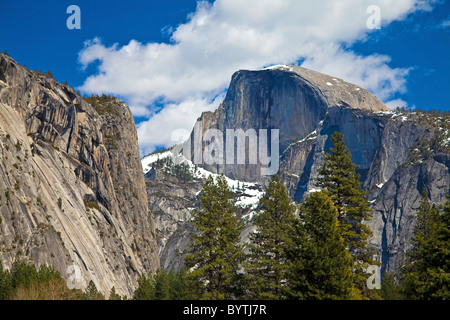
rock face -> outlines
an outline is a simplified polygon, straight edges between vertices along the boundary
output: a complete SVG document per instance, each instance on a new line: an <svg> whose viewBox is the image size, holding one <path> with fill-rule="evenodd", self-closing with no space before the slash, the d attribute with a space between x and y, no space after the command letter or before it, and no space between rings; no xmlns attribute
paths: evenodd
<svg viewBox="0 0 450 320"><path fill-rule="evenodd" d="M280 174L288 189L292 198L299 202L309 193L316 190L315 181L318 169L323 161L322 153L328 151L331 145L329 138L334 131L343 132L345 142L352 154L352 159L359 167L362 185L368 192L368 199L373 212L373 218L367 222L373 232L370 242L377 252L377 257L388 271L392 271L400 264L405 252L411 248L410 242L415 224L415 212L419 206L420 194L424 188L432 202L441 203L445 202L445 195L449 193L450 179L450 158L448 141L450 123L448 115L445 120L425 114L400 114L391 112L375 113L360 110L336 109L329 112L322 123L310 137L288 147L281 156Z"/></svg>
<svg viewBox="0 0 450 320"><path fill-rule="evenodd" d="M135 124L129 108L117 99L109 98L94 102L94 107L74 92L72 88L23 67L7 56L0 53L0 258L4 266L10 267L15 259L23 259L34 263L38 266L45 263L53 266L67 279L69 266L74 265L80 268L81 276L79 287L84 288L92 279L99 290L107 294L113 286L119 294L131 296L137 284L139 273L155 271L159 266L153 218L149 211L145 186L139 154Z"/></svg>
<svg viewBox="0 0 450 320"><path fill-rule="evenodd" d="M442 203L449 191L450 181L450 120L448 115L435 115L417 112L407 113L389 111L383 103L365 89L336 78L298 67L290 66L278 66L258 71L238 71L233 76L225 100L215 112L205 112L199 119L197 127L204 133L209 129L217 129L225 135L226 129L256 129L279 129L279 174L288 189L292 200L299 202L311 192L316 191L315 181L318 169L323 161L322 152L328 152L331 145L330 137L336 131L343 132L345 142L352 155L352 159L359 167L362 185L368 192L368 198L373 211L373 218L367 222L374 234L370 241L385 269L392 272L399 264L405 252L409 249L421 192L424 188L433 203ZM245 165L199 163L201 167L215 173L223 173L230 178L263 184L269 178L260 174L261 163L249 164L249 155L247 152ZM167 240L159 251L164 252L181 250L175 247L182 242L179 233L176 241ZM205 151L212 141L203 141L201 152ZM177 234L175 230L186 227L172 225L173 229L170 234ZM195 141L196 130L192 130L191 141ZM191 144L190 158L194 160L194 152ZM170 217L170 210L161 209Z"/></svg>
<svg viewBox="0 0 450 320"><path fill-rule="evenodd" d="M222 141L226 141L226 129L247 131L253 129L259 134L259 129L279 129L279 151L284 151L289 145L306 137L317 128L320 122L324 120L327 114L337 109L376 111L388 111L387 107L368 91L355 85L336 78L296 66L278 66L263 70L255 71L240 70L233 75L225 100L215 112L204 112L199 120L203 133L209 129L217 129L225 135ZM213 172L224 172L227 176L242 180L263 182L267 178L260 175L261 163L250 164L247 150L246 165L236 165L237 161L231 164L225 160L223 165L214 164L210 165L203 163L203 167ZM194 142L194 131L190 139ZM194 157L194 148L192 148L192 160ZM269 142L268 153L270 153L271 147ZM259 139L264 138L259 135Z"/></svg>
<svg viewBox="0 0 450 320"><path fill-rule="evenodd" d="M146 180L149 204L149 207L153 213L155 222L157 228L156 233L158 241L158 245L161 264L161 268L168 270L173 269L180 270L184 263L183 253L187 247L189 239L189 233L193 231L188 222L191 217L191 211L198 207L197 196L203 185L203 180L192 180L187 182L158 168L154 168L146 174Z"/></svg>
<svg viewBox="0 0 450 320"><path fill-rule="evenodd" d="M195 231L190 224L193 211L199 208L198 197L208 176L218 177L215 174L199 168L181 156L177 157L181 165L174 161L174 150L145 156L142 160L146 181L149 203L149 207L154 215L161 267L167 270L180 270L184 264L184 259L190 238L190 234ZM238 210L237 214L245 220L249 221L257 205L259 198L263 193L263 187L254 183L246 183L226 178ZM245 242L252 227L251 223L248 223L241 234L242 241Z"/></svg>

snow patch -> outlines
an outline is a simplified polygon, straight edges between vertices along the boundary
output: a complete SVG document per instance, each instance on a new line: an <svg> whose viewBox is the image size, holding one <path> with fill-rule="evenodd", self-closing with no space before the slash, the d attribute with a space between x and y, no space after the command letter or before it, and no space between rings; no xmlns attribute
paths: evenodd
<svg viewBox="0 0 450 320"><path fill-rule="evenodd" d="M310 133L304 138L295 142L291 143L283 152L283 154L292 146L306 141L308 140L312 140L317 139L317 129ZM319 121L319 125L322 125L323 123L323 119L320 123Z"/></svg>
<svg viewBox="0 0 450 320"><path fill-rule="evenodd" d="M152 166L152 164L158 160L159 159L167 158L167 157L172 155L172 152L170 151L164 151L166 152L159 153L155 153L145 156L141 159L141 162L144 174L145 174L151 170Z"/></svg>
<svg viewBox="0 0 450 320"><path fill-rule="evenodd" d="M293 71L293 68L291 66L287 65L279 64L281 65L275 65L271 66L261 69L262 70L276 70L289 71Z"/></svg>
<svg viewBox="0 0 450 320"><path fill-rule="evenodd" d="M264 191L259 190L260 188L258 184L231 179L225 176L225 180L232 191L240 194L237 199L236 205L242 207L251 207L251 209L255 209L259 202L259 198L264 195ZM176 163L182 163L188 166L193 175L194 179L206 179L211 175L215 180L221 175L219 174L213 173L196 165L191 161L185 158L181 153L176 156ZM165 152L151 154L142 158L141 161L144 173L144 174L151 170L153 163L160 159L169 157L174 158L174 154L170 150ZM201 192L199 191L197 195Z"/></svg>
<svg viewBox="0 0 450 320"><path fill-rule="evenodd" d="M385 114L392 115L395 113L392 111L376 111L373 113L378 114Z"/></svg>
<svg viewBox="0 0 450 320"><path fill-rule="evenodd" d="M379 183L381 184L376 184L377 187L381 189L384 185L384 183Z"/></svg>

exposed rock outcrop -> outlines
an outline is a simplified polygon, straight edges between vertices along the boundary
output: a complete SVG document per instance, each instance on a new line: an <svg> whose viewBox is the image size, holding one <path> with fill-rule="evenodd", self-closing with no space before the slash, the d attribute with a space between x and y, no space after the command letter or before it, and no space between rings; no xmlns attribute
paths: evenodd
<svg viewBox="0 0 450 320"><path fill-rule="evenodd" d="M166 172L161 168L156 169L154 168L146 174L146 180L149 204L149 208L153 212L156 228L161 267L167 270L173 269L180 270L184 263L184 252L189 241L189 233L193 231L188 222L191 218L191 212L198 207L197 196L205 182L200 179L192 180L187 182L177 177Z"/></svg>
<svg viewBox="0 0 450 320"><path fill-rule="evenodd" d="M5 267L10 267L15 259L24 259L37 265L46 264L54 266L64 277L68 278L68 267L74 265L80 268L82 277L79 285L83 289L92 279L99 290L107 294L113 286L119 294L131 296L141 273L155 271L159 266L153 218L149 211L137 142L136 128L131 113L126 105L116 99L110 98L101 99L93 106L80 97L71 87L21 66L8 56L0 54L0 257Z"/></svg>
<svg viewBox="0 0 450 320"><path fill-rule="evenodd" d="M279 149L282 153L289 145L306 137L317 128L320 122L324 120L328 113L340 110L388 111L387 107L368 91L355 85L333 77L300 67L292 66L280 66L256 71L240 70L233 75L224 101L215 112L204 112L200 119L202 132L212 128L220 130L224 135L223 141L226 141L226 129L257 130L257 135L259 129L279 129ZM227 176L242 180L263 182L268 178L260 175L261 163L249 164L247 154L245 166L227 162L223 165L214 164L210 165L203 163L203 167L213 172L224 172ZM191 135L191 141L195 140L194 131ZM192 158L194 158L194 148L192 148ZM270 145L267 152L270 153Z"/></svg>
<svg viewBox="0 0 450 320"><path fill-rule="evenodd" d="M374 234L370 241L377 253L377 258L389 272L399 265L404 254L411 246L410 242L415 222L415 212L418 207L421 191L425 189L432 202L442 203L449 192L450 180L450 120L448 115L435 115L417 112L392 112L372 94L364 89L336 78L303 68L291 66L277 66L257 71L238 71L233 76L225 100L215 112L205 112L199 119L202 134L212 128L225 135L227 129L257 130L262 129L279 129L279 174L288 189L291 199L299 202L310 193L317 190L315 183L318 169L323 161L322 152L328 152L332 144L329 137L336 131L343 132L345 142L352 155L352 159L359 167L362 185L368 192L368 198L373 211L373 218L367 222ZM215 173L223 173L230 178L264 184L268 177L260 174L261 163L249 164L248 144L245 165L227 164L223 165L200 163L201 167ZM179 234L176 241L167 240L160 252L177 251L176 246L181 242ZM206 151L205 146L213 142L203 141L201 152ZM195 141L196 130L192 130L191 141ZM195 158L193 148L191 144L191 159ZM170 210L163 209L164 213L170 216ZM170 234L177 234L173 229Z"/></svg>
<svg viewBox="0 0 450 320"><path fill-rule="evenodd" d="M438 204L445 202L445 195L449 193L450 179L449 145L448 140L450 124L449 119L443 120L430 115L413 113L401 114L391 112L375 113L358 110L341 109L330 112L322 123L310 137L288 147L281 156L280 174L288 189L292 198L299 202L309 193L316 190L315 181L318 169L323 161L322 153L327 152L331 146L329 139L334 130L343 132L345 142L352 154L352 159L359 167L362 185L368 192L368 199L373 212L373 218L367 222L373 232L370 242L377 252L377 257L388 271L392 271L401 263L405 252L411 248L411 240L415 223L416 211L419 205L421 191L425 189L431 201Z"/></svg>

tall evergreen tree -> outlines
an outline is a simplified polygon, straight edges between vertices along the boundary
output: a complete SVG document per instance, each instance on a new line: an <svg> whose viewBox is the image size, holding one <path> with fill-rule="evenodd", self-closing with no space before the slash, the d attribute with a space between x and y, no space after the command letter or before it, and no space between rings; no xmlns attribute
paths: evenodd
<svg viewBox="0 0 450 320"><path fill-rule="evenodd" d="M439 213L438 209L435 204L431 204L425 190L422 190L421 200L416 215L416 223L414 229L412 243L414 248L409 254L413 261L417 261L419 263L427 263L426 258L427 253L426 249L428 244L430 240L434 240L436 232L438 227L439 221Z"/></svg>
<svg viewBox="0 0 450 320"><path fill-rule="evenodd" d="M395 274L384 272L384 273L382 277L380 293L381 298L385 300L404 300L405 298L401 284L395 279Z"/></svg>
<svg viewBox="0 0 450 320"><path fill-rule="evenodd" d="M175 272L172 268L168 274L170 282L170 296L172 300L189 300L196 299L195 292L195 288L188 282L187 275L187 270L184 266L179 272Z"/></svg>
<svg viewBox="0 0 450 320"><path fill-rule="evenodd" d="M10 272L2 266L0 261L0 300L10 299L15 300L78 300L84 298L82 294L81 290L71 289L68 288L66 282L62 277L59 272L54 270L53 266L41 265L38 271L34 265L30 265L23 261L18 260L14 262Z"/></svg>
<svg viewBox="0 0 450 320"><path fill-rule="evenodd" d="M450 299L450 204L447 200L440 213L435 204L431 205L425 192L423 190L421 201L417 213L417 219L414 231L414 236L412 241L413 249L409 251L407 257L408 261L402 276L402 283L405 289L405 294L408 299L430 300L431 299Z"/></svg>
<svg viewBox="0 0 450 320"><path fill-rule="evenodd" d="M439 223L436 232L437 245L432 248L432 261L433 265L432 278L433 286L431 295L433 299L450 300L450 195L443 206L440 212Z"/></svg>
<svg viewBox="0 0 450 320"><path fill-rule="evenodd" d="M323 154L325 160L320 169L317 181L318 186L326 190L333 203L337 209L339 226L340 226L345 244L349 249L352 254L354 262L354 281L361 290L365 289L367 275L365 273L365 268L371 264L377 264L372 257L373 253L368 246L368 239L372 234L370 228L363 223L373 217L366 198L367 193L361 188L361 184L359 180L360 176L357 172L357 166L351 161L351 153L345 145L343 134L339 132L335 132L330 138L334 145L330 150L330 153Z"/></svg>
<svg viewBox="0 0 450 320"><path fill-rule="evenodd" d="M154 299L154 283L151 275L145 276L147 275L143 274L139 277L138 284L138 286L134 292L133 300L150 300Z"/></svg>
<svg viewBox="0 0 450 320"><path fill-rule="evenodd" d="M155 275L154 280L154 299L157 300L169 300L171 299L170 292L170 287L171 285L169 277L167 273L164 269L159 269Z"/></svg>
<svg viewBox="0 0 450 320"><path fill-rule="evenodd" d="M292 244L287 250L287 255L289 259L288 284L288 298L293 299L305 299L309 300L316 299L343 299L358 298L358 291L353 288L352 270L353 264L351 255L346 248L344 240L341 235L337 218L338 211L325 191L313 193L304 200L300 206L299 217L292 229Z"/></svg>
<svg viewBox="0 0 450 320"><path fill-rule="evenodd" d="M51 280L52 279L62 279L61 274L57 271L55 270L53 266L49 266L45 264L44 264L40 266L37 274L38 278L38 281L43 282L47 282Z"/></svg>
<svg viewBox="0 0 450 320"><path fill-rule="evenodd" d="M116 291L115 287L113 286L110 291L108 300L122 300L122 298Z"/></svg>
<svg viewBox="0 0 450 320"><path fill-rule="evenodd" d="M84 299L87 300L105 300L105 299L104 295L100 292L98 290L95 284L91 279L87 287L83 293Z"/></svg>
<svg viewBox="0 0 450 320"><path fill-rule="evenodd" d="M138 281L138 287L135 291L133 297L134 300L194 300L200 298L197 292L196 283L195 281L189 281L187 274L187 270L184 266L179 272L175 272L172 268L169 273L163 269L159 269L153 276L149 273L148 275L142 274Z"/></svg>
<svg viewBox="0 0 450 320"><path fill-rule="evenodd" d="M38 282L39 278L38 273L34 265L30 265L23 261L15 261L11 269L12 283L13 287L16 288L20 286L28 287Z"/></svg>
<svg viewBox="0 0 450 320"><path fill-rule="evenodd" d="M12 293L14 289L13 284L12 277L8 269L4 268L1 260L0 263L0 300L5 300L9 299L9 298Z"/></svg>
<svg viewBox="0 0 450 320"><path fill-rule="evenodd" d="M185 258L186 264L192 271L187 275L190 279L199 282L205 299L225 299L233 296L232 288L233 282L237 276L243 257L243 247L239 244L240 240L241 223L236 213L236 207L231 195L231 191L224 176L220 175L215 182L211 175L202 189L199 199L201 208L195 211L191 221L196 231L192 233L188 253Z"/></svg>
<svg viewBox="0 0 450 320"><path fill-rule="evenodd" d="M254 224L256 231L250 235L250 240L247 246L249 250L245 264L245 268L247 273L248 289L250 297L258 299L279 299L283 297L283 290L287 269L285 248L290 242L290 238L287 231L292 225L294 221L295 206L291 204L286 188L279 179L278 175L274 175L271 179L266 187L264 196L260 198L259 203L260 209L254 220Z"/></svg>

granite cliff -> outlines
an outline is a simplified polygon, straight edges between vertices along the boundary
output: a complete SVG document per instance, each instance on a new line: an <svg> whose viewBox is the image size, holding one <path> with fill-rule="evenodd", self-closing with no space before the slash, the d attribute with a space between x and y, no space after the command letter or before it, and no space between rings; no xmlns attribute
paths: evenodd
<svg viewBox="0 0 450 320"><path fill-rule="evenodd" d="M191 211L198 207L198 195L208 175L225 173L246 224L242 237L244 242L252 228L252 218L256 212L258 199L269 176L261 174L264 162L250 163L251 145L245 143L245 164L194 163L196 149L185 145L175 146L174 151L184 149L184 156L170 151L155 153L140 160L135 123L129 108L116 98L106 96L82 98L72 88L38 72L28 70L6 55L0 54L0 257L2 264L8 268L18 259L39 265L46 264L54 266L66 278L72 276L71 266L77 266L81 272L77 285L83 289L91 279L100 291L108 293L113 286L120 295L131 296L141 273L154 272L160 267L179 270L183 264L183 252L189 239ZM227 129L249 133L252 129L257 136L263 130L278 130L277 171L288 190L292 201L301 202L309 193L317 191L315 180L325 152L331 147L330 136L336 131L342 132L354 162L358 165L363 187L367 190L373 218L366 222L374 232L370 242L387 271L393 271L400 263L405 252L409 249L421 192L425 190L432 202L442 203L450 189L450 120L448 114L434 114L419 112L391 111L367 90L343 80L299 67L282 65L260 70L240 70L233 75L225 99L216 111L203 113L192 132L190 141L211 129L220 134L223 142L236 142L232 150L237 154L237 139L227 140ZM212 151L207 147L213 140L202 140L199 152ZM264 152L270 151L273 143L267 136L268 146Z"/></svg>
<svg viewBox="0 0 450 320"><path fill-rule="evenodd" d="M16 259L25 260L38 266L42 264L52 265L66 278L73 275L73 266L78 267L82 276L74 283L83 290L91 279L100 291L108 294L113 286L119 294L131 296L137 284L137 279L142 272L154 272L159 266L153 218L148 209L147 197L137 141L136 127L130 110L123 102L111 97L83 99L72 88L38 72L28 70L6 55L0 53L0 260L8 269Z"/></svg>
<svg viewBox="0 0 450 320"><path fill-rule="evenodd" d="M405 252L409 249L421 192L425 190L433 203L442 203L449 191L450 181L450 120L448 114L434 114L419 112L391 111L370 92L358 86L337 78L299 67L282 65L256 71L240 70L233 75L224 101L216 111L202 113L190 137L191 149L184 155L192 162L195 158L192 142L199 135L212 128L224 135L222 141L227 141L225 134L227 129L241 130L279 129L279 174L288 189L292 201L300 202L308 194L317 190L314 183L317 176L317 170L323 161L322 153L327 152L331 146L330 137L336 131L343 132L345 142L352 155L352 159L359 167L362 185L368 192L368 198L374 217L367 223L374 232L370 242L377 253L377 258L389 272L399 265ZM159 205L158 214L165 217L164 224L157 222L156 230L167 240L160 244L162 266L182 266L182 250L186 242L187 217L195 204L195 197L191 194L190 206L177 206L176 216L184 216L183 221L174 218L174 207L167 203L165 208ZM262 163L250 164L249 159L249 144L246 144L246 164L214 164L199 163L198 166L212 173L224 173L229 178L249 183L254 183L261 188L269 176L260 175ZM172 179L162 194L156 196L149 193L153 203L172 197L183 184ZM154 188L160 169L156 168L144 157L145 165L152 169L152 175L146 174L147 190ZM213 140L202 141L201 152L211 152L206 147ZM167 257L166 252L178 252ZM201 189L196 185L196 191Z"/></svg>
<svg viewBox="0 0 450 320"><path fill-rule="evenodd" d="M303 139L313 132L324 120L328 115L336 110L348 110L348 112L365 111L369 112L388 111L387 107L368 91L355 85L334 77L296 66L277 66L255 71L241 70L233 75L224 101L215 112L204 112L199 120L203 132L214 127L225 134L227 129L257 130L262 129L279 129L279 153L284 152L291 144ZM264 182L265 177L260 174L261 164L252 165L248 162L248 153L246 165L227 164L221 165L215 164L211 165L201 164L207 169L213 172L223 172L228 176L241 180ZM194 142L194 131L190 139ZM368 135L362 139L371 139ZM268 154L271 149L269 145Z"/></svg>

